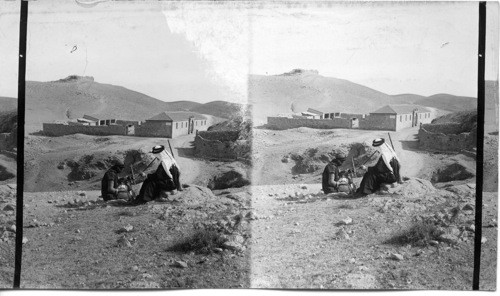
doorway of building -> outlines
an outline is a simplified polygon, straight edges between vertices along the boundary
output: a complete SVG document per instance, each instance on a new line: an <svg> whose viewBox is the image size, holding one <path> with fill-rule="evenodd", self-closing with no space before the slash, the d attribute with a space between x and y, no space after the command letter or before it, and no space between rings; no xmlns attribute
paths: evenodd
<svg viewBox="0 0 500 296"><path fill-rule="evenodd" d="M418 115L417 111L418 111L416 108L414 111L413 109L413 113L412 116L413 114L412 121L412 127L414 127L418 125Z"/></svg>
<svg viewBox="0 0 500 296"><path fill-rule="evenodd" d="M127 125L127 135L135 135L135 126L133 125Z"/></svg>
<svg viewBox="0 0 500 296"><path fill-rule="evenodd" d="M192 134L194 130L194 117L190 117L188 123L189 123L188 128L188 134Z"/></svg>
<svg viewBox="0 0 500 296"><path fill-rule="evenodd" d="M352 118L351 121L351 128L359 128L359 123L358 118Z"/></svg>

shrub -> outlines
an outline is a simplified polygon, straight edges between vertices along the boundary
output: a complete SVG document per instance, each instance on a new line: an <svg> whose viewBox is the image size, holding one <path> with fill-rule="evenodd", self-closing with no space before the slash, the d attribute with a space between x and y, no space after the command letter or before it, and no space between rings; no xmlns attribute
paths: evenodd
<svg viewBox="0 0 500 296"><path fill-rule="evenodd" d="M410 244L414 246L425 246L432 240L436 240L441 234L441 233L436 225L430 222L424 221L418 221L409 228L400 232L385 242L389 244L402 245Z"/></svg>
<svg viewBox="0 0 500 296"><path fill-rule="evenodd" d="M168 250L170 251L185 252L190 252L192 251L198 253L209 254L213 252L215 248L222 248L224 243L227 242L227 239L223 237L220 233L214 230L198 230L192 235L181 242L176 244Z"/></svg>

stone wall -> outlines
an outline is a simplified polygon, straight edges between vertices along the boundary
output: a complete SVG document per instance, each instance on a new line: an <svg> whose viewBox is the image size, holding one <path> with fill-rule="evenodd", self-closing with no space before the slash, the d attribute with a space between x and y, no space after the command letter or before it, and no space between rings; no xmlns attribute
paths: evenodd
<svg viewBox="0 0 500 296"><path fill-rule="evenodd" d="M135 136L144 137L157 137L172 138L172 126L168 125L166 125L166 122L161 122L149 121L151 122L146 122L140 125L136 125L135 128Z"/></svg>
<svg viewBox="0 0 500 296"><path fill-rule="evenodd" d="M445 151L456 151L469 150L472 148L476 147L477 136L475 131L469 133L451 134L447 134L439 132L433 132L426 130L431 125L423 125L419 130L418 136L420 148L423 149Z"/></svg>
<svg viewBox="0 0 500 296"><path fill-rule="evenodd" d="M396 117L392 118L386 115L368 115L363 119L359 119L359 129L370 130L386 130L395 131L396 129Z"/></svg>
<svg viewBox="0 0 500 296"><path fill-rule="evenodd" d="M60 136L81 133L81 134L96 135L126 135L127 128L123 126L118 125L100 126L94 126L72 125L68 125L52 123L43 123L43 133L48 136Z"/></svg>
<svg viewBox="0 0 500 296"><path fill-rule="evenodd" d="M267 126L272 129L282 130L287 129L302 127L306 127L320 129L348 128L350 127L350 120L344 118L324 119L300 119L296 118L276 117L268 117L268 121Z"/></svg>

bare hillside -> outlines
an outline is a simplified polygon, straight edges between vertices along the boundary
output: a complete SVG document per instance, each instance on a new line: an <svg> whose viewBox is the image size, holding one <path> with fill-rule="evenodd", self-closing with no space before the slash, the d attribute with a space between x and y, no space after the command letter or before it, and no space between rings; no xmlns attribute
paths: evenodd
<svg viewBox="0 0 500 296"><path fill-rule="evenodd" d="M227 118L230 114L234 113L234 106L229 104L218 104L217 110L213 110L210 103L205 104L189 101L181 101L165 102L123 87L95 82L92 77L68 76L67 78L50 82L42 82L26 81L26 129L28 133L40 130L43 122L53 122L57 120L66 120L81 117L85 114L132 120L144 120L164 111L190 111ZM202 107L208 104L207 108Z"/></svg>
<svg viewBox="0 0 500 296"><path fill-rule="evenodd" d="M5 111L3 112L8 111L17 110L17 100L16 98L0 97L0 110Z"/></svg>
<svg viewBox="0 0 500 296"><path fill-rule="evenodd" d="M415 104L432 107L440 109L454 112L475 109L477 109L477 99L475 98L469 97L455 96L447 94L437 94L432 96L421 99L415 102Z"/></svg>
<svg viewBox="0 0 500 296"><path fill-rule="evenodd" d="M317 71L296 69L291 72L273 76L249 75L249 101L253 106L255 124L265 123L267 116L275 116L281 113L301 112L311 108L322 110L330 110L334 112L368 113L388 104L415 104L450 111L457 111L473 109L477 101L475 98L464 97L442 94L428 97L412 94L389 95L367 87L346 80L321 76Z"/></svg>

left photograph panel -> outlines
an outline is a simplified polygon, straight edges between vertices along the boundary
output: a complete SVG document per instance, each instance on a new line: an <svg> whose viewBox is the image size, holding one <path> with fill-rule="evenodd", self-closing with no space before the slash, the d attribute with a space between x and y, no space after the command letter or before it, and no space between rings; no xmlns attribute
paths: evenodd
<svg viewBox="0 0 500 296"><path fill-rule="evenodd" d="M1 1L0 6L0 95L0 289L9 289L13 287L15 254L15 241L16 229L15 222L16 212L17 138L17 122L18 68L20 6L18 2L11 2Z"/></svg>
<svg viewBox="0 0 500 296"><path fill-rule="evenodd" d="M156 1L96 2L74 1L29 2L27 47L24 204L24 236L21 288L32 289L159 289L182 288L249 288L249 252L250 232L248 212L250 207L251 125L246 91L247 75L247 18L245 12L230 4L220 5L197 3L161 3Z"/></svg>

